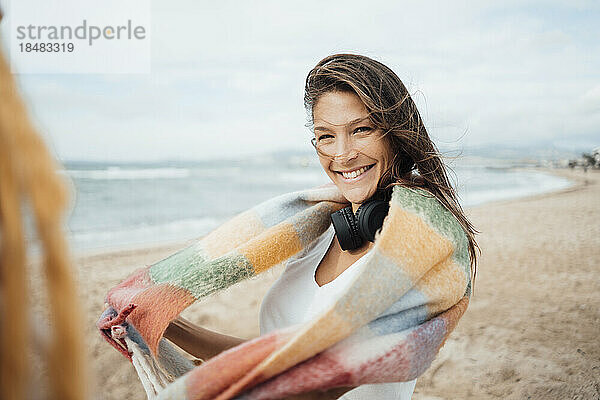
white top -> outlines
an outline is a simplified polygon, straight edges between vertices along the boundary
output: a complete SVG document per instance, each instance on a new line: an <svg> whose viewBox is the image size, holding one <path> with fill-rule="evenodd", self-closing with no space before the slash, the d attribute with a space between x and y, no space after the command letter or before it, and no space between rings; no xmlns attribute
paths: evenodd
<svg viewBox="0 0 600 400"><path fill-rule="evenodd" d="M325 255L333 240L335 232L332 223L327 230L311 245L288 260L284 272L269 290L262 301L259 318L261 335L274 330L305 322L316 316L335 301L337 297L352 280L358 270L357 264L364 262L369 252L356 261L331 282L319 287L315 279L316 269ZM416 379L408 382L389 383L362 385L345 393L340 399L345 400L364 400L368 399L397 400L410 400L416 383Z"/></svg>

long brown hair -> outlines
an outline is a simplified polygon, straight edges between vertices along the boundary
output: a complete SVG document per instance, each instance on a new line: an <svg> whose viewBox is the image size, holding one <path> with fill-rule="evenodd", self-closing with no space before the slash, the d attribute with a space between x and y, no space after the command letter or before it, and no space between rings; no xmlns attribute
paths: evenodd
<svg viewBox="0 0 600 400"><path fill-rule="evenodd" d="M396 185L408 187L421 187L433 194L458 220L468 237L472 282L475 278L477 262L476 248L481 253L475 238L477 231L466 216L458 201L456 192L448 178L446 167L439 152L429 136L417 108L408 91L398 76L389 68L381 63L366 56L350 54L335 54L322 59L309 73L306 79L304 99L304 105L308 115L309 126L313 125L313 109L317 101L323 94L334 91L349 92L356 94L361 100L369 113L369 118L374 125L385 133L393 151L394 157L390 167L384 172L379 183L380 190L387 190Z"/></svg>

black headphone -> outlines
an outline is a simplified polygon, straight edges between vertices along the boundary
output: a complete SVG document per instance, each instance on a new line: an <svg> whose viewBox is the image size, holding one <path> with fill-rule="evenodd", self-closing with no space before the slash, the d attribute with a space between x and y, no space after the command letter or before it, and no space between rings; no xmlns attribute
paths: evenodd
<svg viewBox="0 0 600 400"><path fill-rule="evenodd" d="M331 218L337 238L342 250L350 250L355 249L361 246L365 240L374 242L376 232L383 226L383 221L389 210L389 198L375 195L370 199L362 203L354 214L350 205L331 214Z"/></svg>

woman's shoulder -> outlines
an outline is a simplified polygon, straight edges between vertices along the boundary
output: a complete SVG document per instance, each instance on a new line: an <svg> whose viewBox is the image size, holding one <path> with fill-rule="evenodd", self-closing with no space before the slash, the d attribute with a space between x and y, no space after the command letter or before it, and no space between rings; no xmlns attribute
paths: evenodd
<svg viewBox="0 0 600 400"><path fill-rule="evenodd" d="M397 207L414 212L424 217L429 217L437 215L448 217L448 213L453 215L442 203L437 197L437 196L425 187L420 185L408 185L398 184L393 187L391 198L391 207Z"/></svg>
<svg viewBox="0 0 600 400"><path fill-rule="evenodd" d="M416 215L428 225L453 242L455 249L462 253L466 251L468 254L468 237L463 227L453 213L439 200L437 196L423 186L414 186L394 185L390 204L392 208L397 208Z"/></svg>

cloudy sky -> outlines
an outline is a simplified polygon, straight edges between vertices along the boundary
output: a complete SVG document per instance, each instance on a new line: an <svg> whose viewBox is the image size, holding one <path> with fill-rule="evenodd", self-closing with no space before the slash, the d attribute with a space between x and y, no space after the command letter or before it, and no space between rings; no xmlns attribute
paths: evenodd
<svg viewBox="0 0 600 400"><path fill-rule="evenodd" d="M151 1L151 74L16 75L34 120L58 156L64 160L122 160L201 159L289 149L310 149L310 132L305 128L306 116L302 103L304 77L323 56L346 51L376 58L393 69L413 93L431 135L440 148L459 148L482 145L543 146L571 149L591 148L600 144L600 8L598 1L441 1L437 2L317 1L288 2L244 1L207 2L194 0L173 2ZM7 28L0 25L0 37L6 49Z"/></svg>

